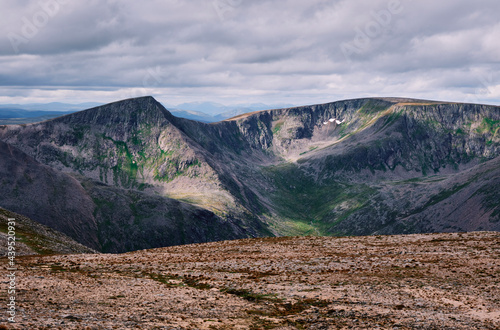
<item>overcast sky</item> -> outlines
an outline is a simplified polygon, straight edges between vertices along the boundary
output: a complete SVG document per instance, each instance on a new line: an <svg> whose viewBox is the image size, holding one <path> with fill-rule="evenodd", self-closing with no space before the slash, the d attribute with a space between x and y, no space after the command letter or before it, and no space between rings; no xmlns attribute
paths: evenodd
<svg viewBox="0 0 500 330"><path fill-rule="evenodd" d="M143 95L152 95L165 104L199 101L219 102L227 105L246 103L285 103L301 105L370 96L399 96L452 101L500 104L500 0L350 0L342 1L306 0L84 0L0 0L0 103L61 102L107 102Z"/></svg>

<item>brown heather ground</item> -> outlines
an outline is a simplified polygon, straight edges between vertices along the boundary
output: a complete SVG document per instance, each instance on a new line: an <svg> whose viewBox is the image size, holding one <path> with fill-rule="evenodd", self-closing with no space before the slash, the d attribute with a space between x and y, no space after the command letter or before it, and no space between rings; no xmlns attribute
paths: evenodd
<svg viewBox="0 0 500 330"><path fill-rule="evenodd" d="M17 286L18 322L13 328L82 329L347 329L500 329L500 232L477 232L476 233L334 238L328 237L305 237L252 239L180 246L115 255L96 254L88 255L27 256L18 258ZM2 291L2 301L7 301L5 287ZM2 265L5 271L7 261L3 258ZM2 313L4 325L10 327Z"/></svg>

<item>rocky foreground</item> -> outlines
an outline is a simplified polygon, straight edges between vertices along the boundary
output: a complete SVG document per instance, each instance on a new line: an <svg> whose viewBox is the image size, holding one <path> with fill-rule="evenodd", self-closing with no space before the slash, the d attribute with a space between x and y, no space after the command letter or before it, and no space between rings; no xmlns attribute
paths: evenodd
<svg viewBox="0 0 500 330"><path fill-rule="evenodd" d="M330 237L294 237L250 239L180 246L115 255L105 254L80 255L28 256L17 258L17 324L9 324L3 312L1 328L34 329L38 328L65 329L305 329L379 328L388 329L500 329L500 232L477 232L472 233L334 238ZM2 301L6 302L6 290L2 289ZM7 261L3 257L2 266L6 271Z"/></svg>

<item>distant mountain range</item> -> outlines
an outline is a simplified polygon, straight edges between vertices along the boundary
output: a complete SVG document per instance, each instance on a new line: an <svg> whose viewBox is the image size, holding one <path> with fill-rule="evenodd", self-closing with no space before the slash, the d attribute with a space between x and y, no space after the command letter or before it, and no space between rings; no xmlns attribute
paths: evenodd
<svg viewBox="0 0 500 330"><path fill-rule="evenodd" d="M83 110L101 105L101 103L91 103L71 104L55 102L51 103L17 104L8 104L0 105L0 125L25 124L39 122L59 117L64 115ZM204 122L217 122L223 120L245 113L261 110L266 110L292 106L288 104L267 105L262 103L254 104L247 104L231 106L226 106L218 103L208 102L193 102L176 105L166 106L171 113L178 117Z"/></svg>
<svg viewBox="0 0 500 330"><path fill-rule="evenodd" d="M0 105L0 125L24 124L43 121L59 117L68 114L100 105L99 103L65 104L67 103L52 102L54 103L48 103L18 104L8 104Z"/></svg>
<svg viewBox="0 0 500 330"><path fill-rule="evenodd" d="M243 114L258 111L292 107L292 104L269 104L257 103L228 106L222 104L211 102L192 102L171 106L166 106L171 113L178 117L190 119L205 122L217 122Z"/></svg>
<svg viewBox="0 0 500 330"><path fill-rule="evenodd" d="M91 102L76 104L72 104L57 102L50 103L41 103L19 104L1 104L0 109L22 109L28 111L46 111L63 112L78 111L90 108L97 106L102 105L102 103Z"/></svg>
<svg viewBox="0 0 500 330"><path fill-rule="evenodd" d="M325 104L251 112L212 124L176 117L152 97L143 97L108 104L43 122L21 126L0 126L0 206L57 230L93 249L105 252L119 252L171 245L250 237L290 235L358 235L500 230L500 107L493 106L393 98L370 98L340 101Z"/></svg>

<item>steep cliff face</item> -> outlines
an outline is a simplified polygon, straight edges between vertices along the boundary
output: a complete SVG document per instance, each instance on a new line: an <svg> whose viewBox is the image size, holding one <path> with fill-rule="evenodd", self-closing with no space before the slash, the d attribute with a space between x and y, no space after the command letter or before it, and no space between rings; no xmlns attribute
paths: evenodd
<svg viewBox="0 0 500 330"><path fill-rule="evenodd" d="M23 127L10 127L3 132L4 141L20 147L23 151L44 163L68 172L78 172L112 185L139 188L138 178L145 184L156 181L173 181L178 172L190 177L200 174L202 166L192 166L197 160L196 155L180 132L168 122L169 114L151 97L120 102L84 111L50 121ZM168 162L162 162L168 157Z"/></svg>
<svg viewBox="0 0 500 330"><path fill-rule="evenodd" d="M0 126L0 139L30 156L32 161L75 183L91 203L85 207L97 229L92 229L95 247L112 252L183 243L262 235L311 234L339 235L469 230L500 230L498 218L500 211L495 185L500 172L498 157L500 153L500 107L388 98L357 99L318 105L264 111L243 115L218 123L208 124L174 117L150 96L117 102L41 123L21 126Z"/></svg>
<svg viewBox="0 0 500 330"><path fill-rule="evenodd" d="M249 115L244 115L227 120L231 122L235 122L241 134L252 148L268 151L278 157L290 160L295 160L315 147L323 147L344 137L350 132L360 129L377 113L390 107L393 103L379 99L356 99L325 104L265 111Z"/></svg>
<svg viewBox="0 0 500 330"><path fill-rule="evenodd" d="M466 104L438 104L440 105L418 106L403 106L399 111L407 114L407 126L409 130L414 127L426 127L430 138L439 135L447 138L448 147L456 151L457 154L464 154L487 158L492 158L500 155L500 112L498 107L482 105Z"/></svg>
<svg viewBox="0 0 500 330"><path fill-rule="evenodd" d="M456 155L466 157L455 161L467 163L470 157L492 158L499 155L500 137L498 131L500 121L498 107L481 105L415 102L402 102L398 99L359 99L312 106L301 107L260 112L246 117L242 116L228 120L236 123L240 133L249 146L261 150L271 151L274 155L290 160L308 157L314 151L336 146L341 142L352 150L357 145L373 144L380 146L386 144L388 149L399 150L405 144L417 152L425 150L430 157L434 152L436 157L443 153L452 157ZM402 158L408 159L412 157L406 153ZM390 145L399 142L400 146ZM339 154L332 148L333 154ZM391 157L385 154L384 158Z"/></svg>
<svg viewBox="0 0 500 330"><path fill-rule="evenodd" d="M500 208L499 203L487 203L493 193L491 184L500 172L496 158L500 155L500 111L498 107L488 106L388 99L382 100L365 99L318 106L275 111L281 114L274 118L262 113L238 119L240 128L245 126L244 121L261 121L256 127L271 127L272 139L271 147L261 146L289 162L277 162L270 166L264 166L262 171L271 190L267 195L271 202L270 207L279 217L289 220L291 233L298 232L347 235L354 234L421 232L488 229L499 230L497 215ZM456 206L446 214L441 211L443 204ZM490 164L484 173L479 170L482 162ZM478 171L472 176L468 169ZM252 135L249 140L256 141Z"/></svg>

